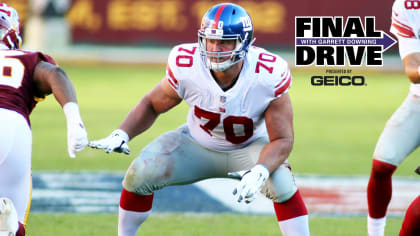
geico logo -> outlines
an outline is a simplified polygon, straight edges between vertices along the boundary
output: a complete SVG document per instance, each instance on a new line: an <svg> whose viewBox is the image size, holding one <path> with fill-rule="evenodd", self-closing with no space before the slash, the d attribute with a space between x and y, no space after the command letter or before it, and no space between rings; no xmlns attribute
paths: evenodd
<svg viewBox="0 0 420 236"><path fill-rule="evenodd" d="M364 76L312 76L311 79L311 84L315 86L349 86L351 85L356 86L360 86L365 85L365 80Z"/></svg>

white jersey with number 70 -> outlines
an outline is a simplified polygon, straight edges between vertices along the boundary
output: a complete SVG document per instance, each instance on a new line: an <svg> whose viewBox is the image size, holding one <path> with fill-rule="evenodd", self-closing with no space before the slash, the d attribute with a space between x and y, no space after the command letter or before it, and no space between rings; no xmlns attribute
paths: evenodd
<svg viewBox="0 0 420 236"><path fill-rule="evenodd" d="M292 77L287 62L280 57L261 48L251 46L246 56L241 72L234 86L226 91L222 90L202 61L197 43L191 44L182 44L174 47L169 55L166 76L167 80L180 97L185 100L190 107L187 119L187 124L192 136L198 143L207 148L217 150L232 150L244 147L259 137L267 135L264 118L264 113L271 101L288 92L291 85Z"/></svg>

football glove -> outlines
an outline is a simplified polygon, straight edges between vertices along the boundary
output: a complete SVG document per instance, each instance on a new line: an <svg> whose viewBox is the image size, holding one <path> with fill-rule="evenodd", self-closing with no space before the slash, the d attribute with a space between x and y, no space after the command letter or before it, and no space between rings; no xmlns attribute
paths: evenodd
<svg viewBox="0 0 420 236"><path fill-rule="evenodd" d="M245 201L245 203L249 203L256 199L257 193L261 190L269 176L269 170L262 164L258 164L251 169L246 171L234 172L228 174L233 178L240 178L241 179L238 185L233 189L233 195L238 195L238 202Z"/></svg>
<svg viewBox="0 0 420 236"><path fill-rule="evenodd" d="M15 235L15 234L19 227L18 220L18 216L15 208L13 203L10 199L3 197L1 198L0 199L0 235Z"/></svg>
<svg viewBox="0 0 420 236"><path fill-rule="evenodd" d="M75 152L79 152L85 148L88 143L88 137L87 132L83 124L84 123L79 122L75 123L71 122L67 122L67 131L68 151L69 155L72 159L76 157Z"/></svg>
<svg viewBox="0 0 420 236"><path fill-rule="evenodd" d="M109 136L103 139L92 141L88 144L91 148L104 149L106 153L115 152L121 153L122 152L126 154L130 154L129 148L127 144L129 140L129 138L128 134L124 131L120 129L116 129L118 130L113 131Z"/></svg>
<svg viewBox="0 0 420 236"><path fill-rule="evenodd" d="M68 153L71 158L75 158L76 156L75 152L79 152L85 148L88 143L88 135L80 115L79 110L77 103L69 102L63 106L63 110L65 114L67 122L67 135Z"/></svg>

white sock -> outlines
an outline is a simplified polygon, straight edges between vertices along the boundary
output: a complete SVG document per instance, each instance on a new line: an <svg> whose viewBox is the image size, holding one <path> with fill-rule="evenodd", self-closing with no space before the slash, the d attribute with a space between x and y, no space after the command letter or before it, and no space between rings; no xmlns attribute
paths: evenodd
<svg viewBox="0 0 420 236"><path fill-rule="evenodd" d="M118 229L118 236L135 236L140 226L147 218L150 214L152 210L150 210L146 212L138 212L125 210L120 207L119 208Z"/></svg>
<svg viewBox="0 0 420 236"><path fill-rule="evenodd" d="M302 215L304 216L300 216L286 220L282 221L279 221L279 225L282 233L285 236L310 236L308 220L308 215Z"/></svg>
<svg viewBox="0 0 420 236"><path fill-rule="evenodd" d="M369 216L367 217L367 221L368 235L371 236L384 236L384 232L386 223L386 216L382 218L372 218Z"/></svg>

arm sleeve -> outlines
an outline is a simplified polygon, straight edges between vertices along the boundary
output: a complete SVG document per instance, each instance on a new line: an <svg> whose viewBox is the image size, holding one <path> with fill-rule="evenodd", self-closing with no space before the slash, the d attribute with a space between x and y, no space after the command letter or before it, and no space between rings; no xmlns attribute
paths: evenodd
<svg viewBox="0 0 420 236"><path fill-rule="evenodd" d="M414 53L420 53L420 40L411 38L399 37L398 35L399 51L400 55L401 59L402 59L408 55Z"/></svg>
<svg viewBox="0 0 420 236"><path fill-rule="evenodd" d="M416 22L411 22L407 14L407 9L405 9L404 2L400 1L396 1L393 6L392 11L392 22L390 30L398 39L399 46L399 50L401 59L412 53L420 52L420 41L415 34L412 26Z"/></svg>
<svg viewBox="0 0 420 236"><path fill-rule="evenodd" d="M280 57L276 56L276 61L274 65L272 73L265 73L264 80L265 81L267 81L265 86L268 90L270 94L270 96L273 99L280 97L284 94L286 94L291 86L292 82L292 76L287 62Z"/></svg>
<svg viewBox="0 0 420 236"><path fill-rule="evenodd" d="M185 89L182 82L182 77L178 67L176 63L177 51L177 47L176 47L171 50L171 51L168 58L168 61L166 69L166 78L171 86L177 93L182 99L184 99L185 91Z"/></svg>
<svg viewBox="0 0 420 236"><path fill-rule="evenodd" d="M38 55L41 60L52 64L54 65L58 65L53 59L53 58L48 55L38 52Z"/></svg>
<svg viewBox="0 0 420 236"><path fill-rule="evenodd" d="M283 72L283 73L280 74L275 82L274 87L274 95L275 97L279 97L284 94L288 92L288 91L291 86L292 80L292 76L289 68L287 64L287 62Z"/></svg>

